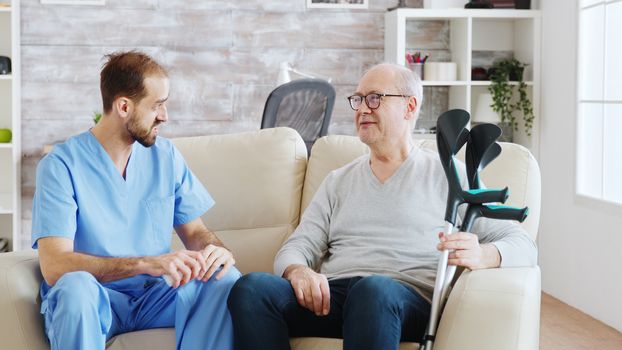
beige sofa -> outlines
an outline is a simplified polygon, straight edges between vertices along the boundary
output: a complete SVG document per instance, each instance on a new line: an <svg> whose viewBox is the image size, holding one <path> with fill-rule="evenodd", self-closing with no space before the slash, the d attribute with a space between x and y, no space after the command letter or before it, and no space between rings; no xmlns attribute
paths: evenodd
<svg viewBox="0 0 622 350"><path fill-rule="evenodd" d="M345 164L368 150L357 138L348 136L328 136L317 141L308 162L304 142L294 130L285 127L237 134L174 139L190 166L216 199L216 206L203 217L206 222L235 254L238 268L245 273L253 271L271 271L273 258L284 239L291 233L320 183L329 171ZM537 349L539 336L540 272L538 267L528 268L496 269L465 272L460 278L451 294L440 323L435 349L505 349ZM2 349L23 350L48 349L38 305L38 290L41 279L36 252L0 253L0 345ZM509 185L511 189L510 204L530 206L530 216L523 225L534 239L537 232L540 204L540 174L536 162L525 148L512 144L503 144L503 154L485 170L482 176L489 187ZM124 334L109 341L108 349L174 349L174 329L154 329ZM341 349L341 339L298 338L290 340L294 349ZM435 148L435 142L431 141L415 141L419 147ZM418 349L416 343L403 343L399 349Z"/></svg>

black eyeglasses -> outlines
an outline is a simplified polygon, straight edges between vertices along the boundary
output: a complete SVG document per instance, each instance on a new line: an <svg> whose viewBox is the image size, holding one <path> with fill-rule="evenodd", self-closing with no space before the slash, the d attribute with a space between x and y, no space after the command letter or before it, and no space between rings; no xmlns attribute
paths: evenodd
<svg viewBox="0 0 622 350"><path fill-rule="evenodd" d="M360 108L363 101L364 100L369 109L377 109L380 105L381 97L412 97L407 95L388 94L371 93L365 96L358 95L354 95L347 97L350 105L353 110L358 111Z"/></svg>

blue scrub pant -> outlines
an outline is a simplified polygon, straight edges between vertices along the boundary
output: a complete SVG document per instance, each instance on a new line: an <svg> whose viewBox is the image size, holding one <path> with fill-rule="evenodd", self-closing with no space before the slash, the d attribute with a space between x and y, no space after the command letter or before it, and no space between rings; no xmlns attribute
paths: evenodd
<svg viewBox="0 0 622 350"><path fill-rule="evenodd" d="M233 320L236 350L266 349L275 350L290 350L289 337L320 337L343 338L343 350L379 350L398 349L400 341L421 341L429 318L430 303L411 288L391 278L379 275L330 280L330 310L327 316L317 316L309 310L299 305L290 282L283 278L265 273L251 273L239 279L230 293L228 302Z"/></svg>
<svg viewBox="0 0 622 350"><path fill-rule="evenodd" d="M206 282L194 280L177 289L170 288L162 278L143 275L103 284L99 283L91 274L83 271L67 273L61 277L52 288L44 284L41 290L42 301L41 312L44 316L46 331L52 350L61 349L105 349L106 341L118 334L144 329L170 327L175 327L176 339L176 349L192 350L197 349L233 349L233 334L231 318L227 308L227 300L230 290L241 274L233 267L223 278L217 280L213 277Z"/></svg>

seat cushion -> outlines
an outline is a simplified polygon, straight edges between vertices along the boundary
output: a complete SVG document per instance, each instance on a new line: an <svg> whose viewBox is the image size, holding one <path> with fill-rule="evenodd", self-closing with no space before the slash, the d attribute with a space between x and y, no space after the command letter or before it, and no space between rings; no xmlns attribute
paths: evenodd
<svg viewBox="0 0 622 350"><path fill-rule="evenodd" d="M173 328L164 328L162 329L153 329L122 334L110 340L107 345L106 350L131 350L138 349L161 350L169 350L175 348L175 334ZM342 350L342 339L306 337L303 338L294 338L290 339L290 343L292 350ZM419 344L405 342L400 344L399 350L414 350L419 349Z"/></svg>
<svg viewBox="0 0 622 350"><path fill-rule="evenodd" d="M290 343L292 350L341 350L343 341L341 339L323 338L307 337L302 338L291 338ZM419 349L419 344L410 342L401 342L398 350L415 350Z"/></svg>
<svg viewBox="0 0 622 350"><path fill-rule="evenodd" d="M113 338L107 342L106 347L107 350L131 350L138 349L161 350L166 350L175 349L175 332L174 328L155 328L157 329L152 329L133 332L121 334Z"/></svg>

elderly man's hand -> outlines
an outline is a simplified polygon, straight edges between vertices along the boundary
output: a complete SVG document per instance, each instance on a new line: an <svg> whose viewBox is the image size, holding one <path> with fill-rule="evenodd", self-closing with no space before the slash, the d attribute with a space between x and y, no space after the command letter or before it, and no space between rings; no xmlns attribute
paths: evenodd
<svg viewBox="0 0 622 350"><path fill-rule="evenodd" d="M441 251L446 249L450 250L448 262L449 265L463 266L472 270L479 269L499 267L501 260L500 254L495 246L491 244L484 244L480 245L478 239L477 235L466 232L458 232L450 235L446 235L440 231L439 236L440 242L436 248Z"/></svg>
<svg viewBox="0 0 622 350"><path fill-rule="evenodd" d="M330 308L330 292L328 282L326 276L317 273L307 266L301 265L290 265L284 272L283 277L290 281L298 301L300 305L314 312L317 316L328 315Z"/></svg>

